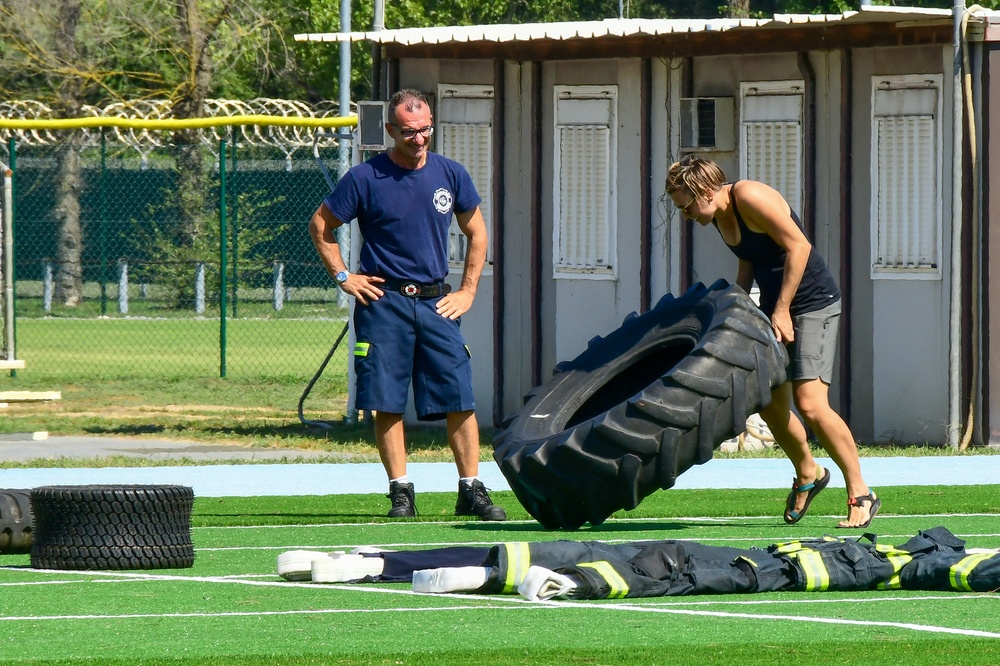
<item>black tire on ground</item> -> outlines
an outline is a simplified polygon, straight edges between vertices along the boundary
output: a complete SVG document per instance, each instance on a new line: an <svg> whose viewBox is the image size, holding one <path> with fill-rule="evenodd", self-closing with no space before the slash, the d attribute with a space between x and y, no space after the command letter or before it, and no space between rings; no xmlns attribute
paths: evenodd
<svg viewBox="0 0 1000 666"><path fill-rule="evenodd" d="M33 489L29 495L35 522L34 541L31 550L31 565L36 568L72 570L113 570L187 568L194 565L194 552L191 536L191 517L194 495L191 487L163 485L93 485L89 486L47 486Z"/></svg>
<svg viewBox="0 0 1000 666"><path fill-rule="evenodd" d="M709 287L697 283L678 299L668 294L653 309L639 316L632 312L618 329L602 338L594 338L578 358L558 365L551 381L527 394L524 407L494 438L494 457L523 507L546 528L576 529L588 521L596 526L617 510L634 508L653 491L670 488L681 473L712 458L715 447L744 430L747 417L770 403L772 389L786 380L787 353L775 338L768 321L742 289L721 280Z"/></svg>
<svg viewBox="0 0 1000 666"><path fill-rule="evenodd" d="M30 552L32 541L33 522L29 499L30 490L24 489L5 489L0 491L0 554L25 554Z"/></svg>

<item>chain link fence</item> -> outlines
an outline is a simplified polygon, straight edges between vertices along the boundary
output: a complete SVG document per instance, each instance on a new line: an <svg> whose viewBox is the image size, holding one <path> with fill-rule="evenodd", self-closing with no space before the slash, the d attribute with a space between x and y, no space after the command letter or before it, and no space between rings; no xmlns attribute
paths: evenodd
<svg viewBox="0 0 1000 666"><path fill-rule="evenodd" d="M14 268L14 317L17 355L31 376L78 382L120 378L177 379L224 377L306 384L346 324L347 305L320 262L307 232L309 218L330 187L308 141L261 141L261 127L235 126L208 131L173 132L92 130L21 132L4 137L0 158L13 168ZM339 349L326 374L346 394L347 351ZM327 137L314 146L334 173L338 150L335 139Z"/></svg>

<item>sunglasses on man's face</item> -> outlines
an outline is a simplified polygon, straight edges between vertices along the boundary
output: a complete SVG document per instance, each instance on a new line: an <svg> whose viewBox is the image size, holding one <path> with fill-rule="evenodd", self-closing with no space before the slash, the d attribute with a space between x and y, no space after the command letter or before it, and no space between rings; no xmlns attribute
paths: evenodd
<svg viewBox="0 0 1000 666"><path fill-rule="evenodd" d="M434 129L432 126L428 126L420 128L402 128L398 125L392 124L400 133L403 138L407 140L413 140L418 134L426 138L428 138L433 135Z"/></svg>

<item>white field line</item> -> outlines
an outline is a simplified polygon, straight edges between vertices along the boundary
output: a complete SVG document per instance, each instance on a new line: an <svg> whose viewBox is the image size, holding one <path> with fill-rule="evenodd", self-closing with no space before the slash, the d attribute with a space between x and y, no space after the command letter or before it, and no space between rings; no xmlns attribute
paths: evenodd
<svg viewBox="0 0 1000 666"><path fill-rule="evenodd" d="M700 616L722 618L737 618L755 620L775 620L783 622L796 621L805 623L856 626L869 628L874 626L921 632L959 635L963 636L993 638L1000 639L1000 633L968 629L960 629L930 625L864 620L849 620L841 618L823 618L810 616L774 615L755 613L736 613L728 612L684 610L624 604L620 605L602 605L602 608L613 610Z"/></svg>
<svg viewBox="0 0 1000 666"><path fill-rule="evenodd" d="M754 620L795 621L804 623L870 627L875 626L927 633L936 633L1000 639L1000 633L920 624L805 616L694 610L690 608L668 607L664 604L639 605L630 603L615 603L591 601L564 601L530 602L521 598L492 596L483 598L486 603L443 607L378 609L321 609L273 611L200 613L164 613L107 615L0 616L0 622L55 620L129 619L152 618L204 618L348 613L421 612L447 610L470 611L481 609L509 609L513 607L559 609L591 609ZM70 572L93 578L101 576L131 580L173 581L238 584L256 586L305 587L316 588L315 584L193 576L96 572ZM352 590L366 593L429 596L406 590L385 588L371 585L332 585L323 587L340 590ZM939 597L922 597L937 600L979 598L989 598L994 595L943 595ZM456 594L440 594L433 597L468 600L470 595ZM870 601L860 599L828 600L828 603ZM740 602L719 602L723 604Z"/></svg>
<svg viewBox="0 0 1000 666"><path fill-rule="evenodd" d="M443 610L466 611L479 609L487 606L461 606L414 608L356 609L321 609L274 611L244 612L188 613L134 614L112 615L73 615L6 617L0 617L0 621L31 621L64 620L101 620L157 618L161 619L178 618L207 618L280 616L346 614L351 613L397 613L422 612ZM494 609L518 610L517 606L495 606Z"/></svg>
<svg viewBox="0 0 1000 666"><path fill-rule="evenodd" d="M441 526L462 525L472 521L414 521L296 524L253 526L202 526L191 528L196 531L226 529L255 530L266 530L297 529L312 527L330 528L335 527L395 528L419 525L437 525ZM724 524L736 521L773 521L778 517L774 515L755 516L705 517L683 516L660 518L651 517L645 518L612 518L605 522L604 526L620 523L646 523L653 522L672 523L680 521L711 524L720 523ZM996 513L963 513L888 515L880 513L877 518L880 523L884 521L917 518L997 517ZM535 520L512 520L503 522L506 525L538 525ZM843 515L830 515L828 516L818 516L834 520L843 520Z"/></svg>
<svg viewBox="0 0 1000 666"><path fill-rule="evenodd" d="M503 542L495 540L489 541L466 541L459 544L452 542L429 542L389 543L367 542L363 544L263 545L259 546L197 547L196 552L253 551L275 551L306 550L324 553L348 550L365 546L372 546L392 550L439 548L458 546L472 546L491 547ZM691 541L704 544L727 543L749 543L759 545L765 543L761 539L745 537L677 539L679 541ZM767 543L814 538L820 538L820 535L799 535L776 538ZM978 538L999 538L1000 532L990 534L961 534L955 535L966 540ZM623 538L611 539L605 538L599 540L604 543L630 543L640 541L649 541L653 539L627 539ZM879 535L880 542L892 539L906 540L914 535L893 535ZM970 554L976 552L992 552L997 549L970 548L966 549Z"/></svg>

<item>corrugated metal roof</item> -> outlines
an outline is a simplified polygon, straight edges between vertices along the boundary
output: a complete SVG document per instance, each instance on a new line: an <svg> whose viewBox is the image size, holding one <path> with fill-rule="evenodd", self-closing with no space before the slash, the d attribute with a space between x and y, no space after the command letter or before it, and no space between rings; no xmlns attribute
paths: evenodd
<svg viewBox="0 0 1000 666"><path fill-rule="evenodd" d="M683 33L719 32L738 29L798 27L807 24L901 22L920 22L937 19L951 20L953 10L879 6L867 6L858 11L824 15L804 14L779 14L770 19L610 19L600 21L431 27L343 33L312 33L295 35L295 41L331 42L362 41L403 45L486 42L513 42L549 39L558 41L603 37L650 36Z"/></svg>

